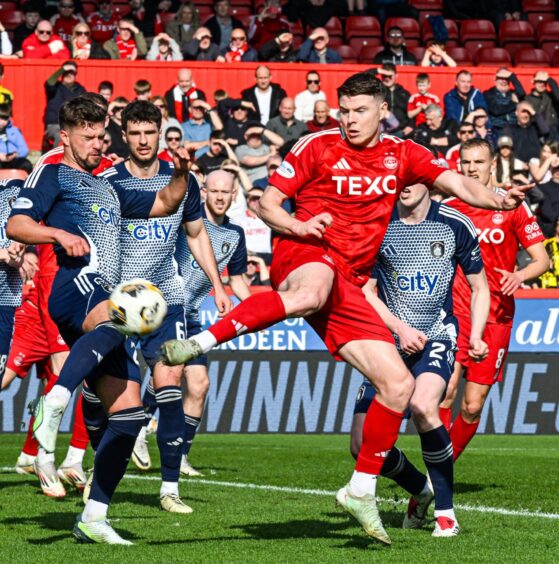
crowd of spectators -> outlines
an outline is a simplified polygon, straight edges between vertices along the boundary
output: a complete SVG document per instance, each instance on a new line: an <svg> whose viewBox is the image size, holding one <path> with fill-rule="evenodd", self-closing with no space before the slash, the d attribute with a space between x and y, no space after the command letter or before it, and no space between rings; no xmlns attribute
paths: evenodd
<svg viewBox="0 0 559 564"><path fill-rule="evenodd" d="M237 20L228 0L215 0L213 16L203 19L193 2L131 0L123 17L111 1L100 0L95 11L86 15L79 0L61 0L57 2L27 2L23 7L25 21L4 40L5 32L0 29L3 56L14 56L61 59L61 66L44 83L47 100L45 115L45 149L59 144L58 112L63 102L86 92L78 80L79 62L88 58L145 59L156 61L277 62L311 62L315 68L307 72L297 94L290 98L264 62L255 69L254 83L235 98L224 89L206 93L187 66L178 71L176 83L154 92L148 80L138 79L134 86L135 98L151 100L163 114L160 158L170 160L179 146L187 147L195 160L194 169L202 182L209 172L223 167L235 176L237 191L231 213L244 228L257 271L265 275L253 277L253 283L265 283L272 250L272 232L257 218L258 201L269 177L290 149L303 135L338 126L336 107L332 107L321 87L320 65L343 62L336 48L331 46L326 24L332 16L373 13L383 21L403 2L384 2L304 0L280 4L279 0L264 0L256 14ZM474 136L489 140L496 153L494 185L506 189L516 182L533 182L536 186L529 195L529 204L537 215L548 238L558 241L559 191L559 85L544 69L534 72L531 91L526 91L511 68L497 68L494 86L484 91L477 88L471 70L455 69L455 85L440 98L432 93L428 71L417 73L415 91L410 92L399 83L398 67L409 65L457 67L439 39L430 44L420 62L406 47L404 30L394 25L385 30L385 47L375 55L371 70L388 89L388 109L381 114L381 131L424 144L446 159L449 167L460 172L459 151L460 143ZM0 86L0 168L31 169L25 137L12 121L12 93ZM116 93L111 82L103 81L97 90L109 101L110 118L105 138L106 152L124 159L129 155L121 134L121 113L130 100ZM309 29L307 37L296 44L293 30L294 19ZM517 18L517 11L512 9L507 17ZM11 40L11 53L3 47ZM293 202L286 202L286 210L291 211ZM542 284L552 286L549 276Z"/></svg>

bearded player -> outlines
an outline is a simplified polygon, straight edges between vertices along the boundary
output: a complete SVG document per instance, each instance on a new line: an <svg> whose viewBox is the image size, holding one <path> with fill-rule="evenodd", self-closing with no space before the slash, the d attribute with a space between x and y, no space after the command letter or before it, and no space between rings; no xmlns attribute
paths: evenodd
<svg viewBox="0 0 559 564"><path fill-rule="evenodd" d="M441 418L449 427L452 404L455 398L459 379L465 373L466 382L460 412L450 430L454 460L458 458L475 435L480 421L482 409L492 385L502 380L503 369L508 350L515 308L513 294L525 281L536 278L549 268L549 260L543 244L544 237L539 226L528 205L524 203L515 210L496 212L474 208L459 200L452 198L445 202L471 219L476 228L482 256L486 269L491 298L491 307L483 338L489 348L489 355L479 363L472 362L468 355L468 343L471 327L469 319L469 306L470 292L462 272L458 270L453 289L454 308L459 324L458 350L455 367L441 410ZM483 139L472 139L462 145L460 155L462 172L466 177L477 180L499 195L507 193L492 187L492 173L495 166L494 152L490 144ZM516 271L516 257L520 244L533 260L525 267Z"/></svg>
<svg viewBox="0 0 559 564"><path fill-rule="evenodd" d="M414 387L414 380L399 355L392 334L363 294L361 288L368 280L397 199L404 186L421 183L463 199L472 205L498 210L515 208L523 198L525 189L518 188L504 196L488 190L476 180L463 177L441 166L427 149L411 142L380 134L379 117L387 108L387 89L372 74L364 72L349 77L338 90L341 129L327 130L304 137L295 145L270 180L270 184L260 201L260 216L282 236L274 254L271 277L274 291L251 296L215 325L186 341L172 341L165 344L161 353L169 364L182 364L243 333L261 330L288 317L305 317L337 359L343 359L366 376L378 391L364 422L362 446L351 481L337 492L338 502L359 521L367 534L387 544L391 542L382 524L375 499L376 483L387 454L393 447ZM293 218L281 207L285 199L296 196L296 212Z"/></svg>

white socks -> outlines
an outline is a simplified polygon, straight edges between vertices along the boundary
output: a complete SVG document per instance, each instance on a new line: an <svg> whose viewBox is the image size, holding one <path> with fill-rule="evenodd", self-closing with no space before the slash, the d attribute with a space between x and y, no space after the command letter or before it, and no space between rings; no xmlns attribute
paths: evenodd
<svg viewBox="0 0 559 564"><path fill-rule="evenodd" d="M108 505L94 500L88 500L82 513L82 521L86 523L105 520L107 516Z"/></svg>
<svg viewBox="0 0 559 564"><path fill-rule="evenodd" d="M377 475L368 474L363 472L354 471L349 484L352 494L357 497L363 497L367 495L375 495L376 491Z"/></svg>
<svg viewBox="0 0 559 564"><path fill-rule="evenodd" d="M38 452L37 458L37 462L39 466L49 463L55 463L55 454L53 453L48 453L41 447L39 447Z"/></svg>
<svg viewBox="0 0 559 564"><path fill-rule="evenodd" d="M85 450L81 449L71 446L69 446L66 457L62 463L61 467L71 466L77 464L82 464L85 453Z"/></svg>
<svg viewBox="0 0 559 564"><path fill-rule="evenodd" d="M45 401L48 401L49 404L53 404L58 406L62 406L66 407L70 400L71 396L71 392L66 388L57 384L55 384L49 393L45 397Z"/></svg>
<svg viewBox="0 0 559 564"><path fill-rule="evenodd" d="M434 516L435 518L442 517L446 517L451 519L454 521L456 521L455 513L453 507L452 509L440 510L435 510L434 512Z"/></svg>
<svg viewBox="0 0 559 564"><path fill-rule="evenodd" d="M147 426L143 426L140 431L138 435L136 440L145 440L146 438Z"/></svg>
<svg viewBox="0 0 559 564"><path fill-rule="evenodd" d="M202 349L204 354L208 352L218 344L213 334L209 330L205 330L197 335L191 337L191 340L195 341L199 344Z"/></svg>
<svg viewBox="0 0 559 564"><path fill-rule="evenodd" d="M165 495L179 495L178 484L178 482L167 482L163 481L161 485L160 492L160 497L163 497Z"/></svg>

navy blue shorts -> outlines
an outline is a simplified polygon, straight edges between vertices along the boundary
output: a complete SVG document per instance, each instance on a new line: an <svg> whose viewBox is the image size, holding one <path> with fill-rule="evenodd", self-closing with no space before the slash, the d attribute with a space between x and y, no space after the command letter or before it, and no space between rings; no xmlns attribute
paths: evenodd
<svg viewBox="0 0 559 564"><path fill-rule="evenodd" d="M49 312L53 320L57 325L61 335L70 348L84 333L82 326L85 319L91 310L100 303L108 299L114 286L101 275L97 273L80 274L81 270L60 269L54 280L49 301ZM93 388L95 378L101 375L107 374L121 379L141 382L140 371L137 356L136 346L132 339L126 339L123 345L110 353L105 357L91 376L87 378L88 385Z"/></svg>
<svg viewBox="0 0 559 564"><path fill-rule="evenodd" d="M109 299L114 286L101 275L97 273L80 274L81 270L60 269L54 280L49 301L49 312L52 319L56 323L65 342L71 347L83 334L82 325L89 312L102 302Z"/></svg>
<svg viewBox="0 0 559 564"><path fill-rule="evenodd" d="M457 347L453 342L446 341L429 341L422 351L403 359L407 367L415 378L424 373L434 373L438 375L448 384L454 368L454 353ZM360 387L357 394L354 414L361 413L367 413L369 407L376 393L375 389L369 381L365 380Z"/></svg>
<svg viewBox="0 0 559 564"><path fill-rule="evenodd" d="M0 382L4 374L10 349L13 334L15 311L16 308L12 306L0 306Z"/></svg>
<svg viewBox="0 0 559 564"><path fill-rule="evenodd" d="M188 338L189 338L198 334L202 331L201 323L199 317L200 316L187 316L187 334ZM185 366L208 366L208 358L206 354L204 354L188 362Z"/></svg>
<svg viewBox="0 0 559 564"><path fill-rule="evenodd" d="M185 339L187 335L187 323L185 311L183 305L170 305L166 316L162 324L158 329L147 335L139 339L140 346L142 354L147 364L151 369L156 364L160 357L160 350L161 346L165 341L175 339Z"/></svg>

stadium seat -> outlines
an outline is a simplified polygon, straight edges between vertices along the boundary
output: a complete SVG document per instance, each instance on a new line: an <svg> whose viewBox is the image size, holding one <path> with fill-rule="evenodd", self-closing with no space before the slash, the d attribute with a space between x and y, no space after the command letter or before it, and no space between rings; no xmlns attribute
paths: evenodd
<svg viewBox="0 0 559 564"><path fill-rule="evenodd" d="M330 37L328 45L330 48L337 49L342 45L344 44L343 38L338 36L332 36L334 37Z"/></svg>
<svg viewBox="0 0 559 564"><path fill-rule="evenodd" d="M251 7L249 6L243 5L241 6L232 6L231 10L231 14L235 17L241 20L241 16L249 16L253 14L254 13Z"/></svg>
<svg viewBox="0 0 559 564"><path fill-rule="evenodd" d="M161 19L161 21L163 25L164 26L170 22L175 18L175 13L171 12L159 12L158 14Z"/></svg>
<svg viewBox="0 0 559 564"><path fill-rule="evenodd" d="M555 21L555 14L548 12L533 12L531 13L527 13L527 19L530 24L536 29L537 29L540 24L545 21Z"/></svg>
<svg viewBox="0 0 559 564"><path fill-rule="evenodd" d="M23 12L18 10L7 10L0 12L0 20L7 31L12 31L21 24L24 20L23 16Z"/></svg>
<svg viewBox="0 0 559 564"><path fill-rule="evenodd" d="M536 44L536 39L535 30L529 22L524 21L504 20L499 27L499 41L502 47L510 43L524 43L534 45Z"/></svg>
<svg viewBox="0 0 559 564"><path fill-rule="evenodd" d="M93 1L84 1L86 2L82 2L82 14L86 17L98 10L97 9L97 3Z"/></svg>
<svg viewBox="0 0 559 564"><path fill-rule="evenodd" d="M425 52L425 47L421 46L418 46L414 47L408 47L408 51L412 53L416 58L419 64L421 62Z"/></svg>
<svg viewBox="0 0 559 564"><path fill-rule="evenodd" d="M444 22L446 27L448 31L448 39L446 43L447 48L453 46L458 46L459 38L459 33L458 26L455 20L449 19L445 19ZM426 43L433 40L434 36L431 24L428 19L422 22L421 26L423 42Z"/></svg>
<svg viewBox="0 0 559 564"><path fill-rule="evenodd" d="M492 22L488 20L479 20L467 19L462 21L460 28L460 39L461 43L479 40L495 41L497 40L495 28Z"/></svg>
<svg viewBox="0 0 559 564"><path fill-rule="evenodd" d="M356 64L359 62L357 54L353 48L349 45L341 45L336 49L342 58L343 63L352 64Z"/></svg>
<svg viewBox="0 0 559 564"><path fill-rule="evenodd" d="M416 46L420 39L420 27L418 21L412 18L402 17L393 17L386 20L384 29L385 31L385 38L389 29L394 26L400 27L403 31L408 47L410 44L410 40L415 41Z"/></svg>
<svg viewBox="0 0 559 564"><path fill-rule="evenodd" d="M0 13L4 11L13 11L18 9L18 2L0 2Z"/></svg>
<svg viewBox="0 0 559 564"><path fill-rule="evenodd" d="M537 33L538 43L541 45L547 42L554 43L558 42L559 34L559 21L548 21L540 23L537 29Z"/></svg>
<svg viewBox="0 0 559 564"><path fill-rule="evenodd" d="M518 67L545 67L550 66L551 61L549 55L541 49L535 49L531 47L524 47L518 49L515 53L513 58L514 60L514 65Z"/></svg>
<svg viewBox="0 0 559 564"><path fill-rule="evenodd" d="M370 38L354 37L347 42L355 51L356 53L360 53L362 47L367 46L375 46L382 45L382 42L380 38Z"/></svg>
<svg viewBox="0 0 559 564"><path fill-rule="evenodd" d="M552 57L551 62L552 66L555 67L559 67L559 49L556 49Z"/></svg>
<svg viewBox="0 0 559 564"><path fill-rule="evenodd" d="M473 59L471 54L469 50L463 47L447 47L447 52L455 61L459 66L464 66L473 64Z"/></svg>
<svg viewBox="0 0 559 564"><path fill-rule="evenodd" d="M384 49L384 45L378 45L374 46L366 45L368 46L363 46L359 54L359 62L366 64L371 64L375 56Z"/></svg>
<svg viewBox="0 0 559 564"><path fill-rule="evenodd" d="M28 175L25 171L17 169L0 169L0 180L9 179L16 179L25 180Z"/></svg>
<svg viewBox="0 0 559 564"><path fill-rule="evenodd" d="M473 58L479 50L483 48L493 48L497 47L496 41L487 39L488 40L477 40L463 42L465 43L463 45L471 54Z"/></svg>
<svg viewBox="0 0 559 564"><path fill-rule="evenodd" d="M431 12L436 11L443 11L443 0L410 0L409 4L415 8L420 11L427 11Z"/></svg>
<svg viewBox="0 0 559 564"><path fill-rule="evenodd" d="M126 4L118 4L113 6L113 9L115 13L122 17L126 16L127 15L131 12L131 8L130 5Z"/></svg>
<svg viewBox="0 0 559 564"><path fill-rule="evenodd" d="M230 0L231 6L233 7L244 6L249 7L252 11L253 5L253 4L252 0ZM195 3L198 4L198 1Z"/></svg>
<svg viewBox="0 0 559 564"><path fill-rule="evenodd" d="M547 53L551 60L553 61L553 58L555 54L555 52L559 50L559 44L557 43L552 43L548 42L541 45L540 48Z"/></svg>
<svg viewBox="0 0 559 564"><path fill-rule="evenodd" d="M523 0L522 5L522 12L526 13L537 12L544 12L551 13L555 12L556 8L556 4L555 0Z"/></svg>
<svg viewBox="0 0 559 564"><path fill-rule="evenodd" d="M345 26L345 36L347 41L353 38L364 38L368 39L373 38L382 38L382 31L379 20L372 16L351 16L346 19Z"/></svg>
<svg viewBox="0 0 559 564"><path fill-rule="evenodd" d="M536 47L532 45L524 42L516 43L517 42L513 42L511 43L507 43L507 44L503 46L510 54L513 59L516 53L519 49L523 49L528 47L532 48Z"/></svg>
<svg viewBox="0 0 559 564"><path fill-rule="evenodd" d="M474 62L476 66L497 66L502 65L507 66L512 64L512 58L510 54L506 49L502 48L483 47L476 52L474 56Z"/></svg>

